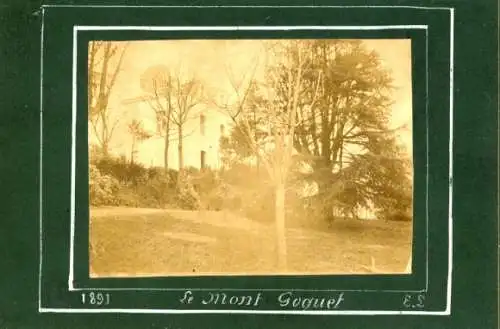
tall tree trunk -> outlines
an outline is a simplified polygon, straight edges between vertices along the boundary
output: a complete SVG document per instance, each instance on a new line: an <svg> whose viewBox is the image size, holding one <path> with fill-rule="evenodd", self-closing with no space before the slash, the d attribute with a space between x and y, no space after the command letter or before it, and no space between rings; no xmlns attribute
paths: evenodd
<svg viewBox="0 0 500 329"><path fill-rule="evenodd" d="M318 176L314 177L318 187L318 201L320 202L321 212L325 221L330 224L334 219L332 200L332 196L330 195L332 186L331 173L330 167L327 160L322 158L316 161L313 166L313 172Z"/></svg>
<svg viewBox="0 0 500 329"><path fill-rule="evenodd" d="M168 127L166 133L165 131L164 146L164 169L167 173L168 172L169 166L168 158L169 148L169 140Z"/></svg>
<svg viewBox="0 0 500 329"><path fill-rule="evenodd" d="M102 143L101 147L101 151L104 157L107 157L109 154L109 145L107 140L103 140Z"/></svg>
<svg viewBox="0 0 500 329"><path fill-rule="evenodd" d="M179 171L180 171L184 168L183 153L183 129L182 125L178 125L178 159Z"/></svg>
<svg viewBox="0 0 500 329"><path fill-rule="evenodd" d="M275 188L275 216L276 234L277 256L279 269L286 272L287 266L287 247L286 238L285 215L285 188L283 183L278 183Z"/></svg>
<svg viewBox="0 0 500 329"><path fill-rule="evenodd" d="M134 163L135 150L135 146L136 142L135 141L135 137L133 137L132 142L131 149L130 160L130 164L133 165Z"/></svg>

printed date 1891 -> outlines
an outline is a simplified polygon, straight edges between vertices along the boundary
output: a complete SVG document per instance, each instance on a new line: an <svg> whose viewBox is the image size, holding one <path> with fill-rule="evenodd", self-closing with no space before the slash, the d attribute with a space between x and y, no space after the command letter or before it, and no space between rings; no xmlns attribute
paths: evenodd
<svg viewBox="0 0 500 329"><path fill-rule="evenodd" d="M109 305L110 303L111 297L109 293L95 292L83 292L81 295L81 300L82 304L86 305L95 306L102 306Z"/></svg>

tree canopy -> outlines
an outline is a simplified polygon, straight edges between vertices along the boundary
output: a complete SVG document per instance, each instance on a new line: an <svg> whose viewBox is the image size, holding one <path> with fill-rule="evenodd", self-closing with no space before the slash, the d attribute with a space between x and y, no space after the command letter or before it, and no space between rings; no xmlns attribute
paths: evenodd
<svg viewBox="0 0 500 329"><path fill-rule="evenodd" d="M266 80L259 82L255 81L249 84L245 105L245 117L239 117L229 138L224 141L223 147L243 157L252 156L251 139L262 145L273 134L275 145L277 127L285 125L293 143L294 161L303 163L313 170L305 174L300 173L304 179L318 184L319 193L315 197L325 208L325 217L332 217L332 207L348 216L356 217L361 208L374 210L378 215L386 217L395 212L408 213L411 208L411 161L397 139L398 128L390 127L392 96L393 89L391 74L384 66L377 53L366 48L361 40L302 40L291 42L288 47L278 48L286 54L267 67ZM294 89L289 87L298 83L299 87ZM300 69L300 80L296 79Z"/></svg>

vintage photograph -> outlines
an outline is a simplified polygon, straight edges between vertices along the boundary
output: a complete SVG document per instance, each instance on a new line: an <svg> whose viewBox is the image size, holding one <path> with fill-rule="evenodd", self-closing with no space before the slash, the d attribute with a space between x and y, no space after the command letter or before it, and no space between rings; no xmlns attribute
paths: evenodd
<svg viewBox="0 0 500 329"><path fill-rule="evenodd" d="M149 277L217 275L292 275L411 274L413 209L411 39L350 39L244 40L221 40L91 41L88 46L88 121L90 217L89 222L89 265L91 277Z"/></svg>

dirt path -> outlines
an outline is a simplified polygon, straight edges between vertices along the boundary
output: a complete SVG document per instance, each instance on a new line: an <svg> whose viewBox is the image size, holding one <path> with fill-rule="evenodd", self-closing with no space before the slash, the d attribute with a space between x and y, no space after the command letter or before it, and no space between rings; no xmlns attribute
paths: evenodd
<svg viewBox="0 0 500 329"><path fill-rule="evenodd" d="M160 209L138 208L110 207L104 207L102 208L92 208L90 212L91 216L95 218L113 217L119 220L119 216L123 216L124 219L130 216L161 215L162 214L168 215L177 219L202 224L208 224L217 227L232 229L243 230L247 232L257 234L264 229L268 229L269 225L254 222L240 215L227 211L197 211L174 209Z"/></svg>

